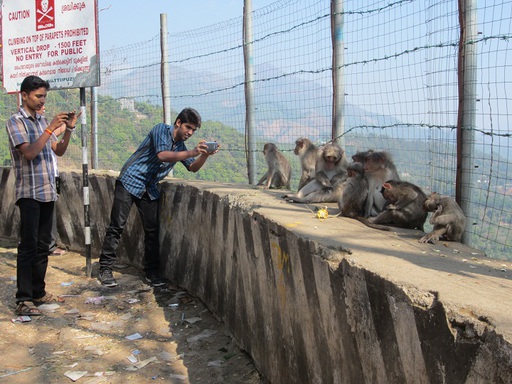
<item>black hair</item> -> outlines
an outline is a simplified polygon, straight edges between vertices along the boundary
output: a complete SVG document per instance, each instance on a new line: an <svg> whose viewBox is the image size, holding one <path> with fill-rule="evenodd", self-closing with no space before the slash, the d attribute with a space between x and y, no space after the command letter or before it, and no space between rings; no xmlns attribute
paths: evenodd
<svg viewBox="0 0 512 384"><path fill-rule="evenodd" d="M22 81L20 89L21 92L29 93L42 87L43 87L47 90L50 90L50 86L49 82L44 80L39 77L31 75L32 76L28 76Z"/></svg>
<svg viewBox="0 0 512 384"><path fill-rule="evenodd" d="M201 124L201 117L200 115L195 109L191 108L185 108L180 112L176 118L175 123L175 125L178 119L182 123L188 123L193 124L198 128L200 128Z"/></svg>

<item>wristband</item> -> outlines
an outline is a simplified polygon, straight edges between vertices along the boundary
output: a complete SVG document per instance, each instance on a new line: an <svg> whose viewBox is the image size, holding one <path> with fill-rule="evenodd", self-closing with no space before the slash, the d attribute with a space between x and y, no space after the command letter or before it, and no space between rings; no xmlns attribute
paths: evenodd
<svg viewBox="0 0 512 384"><path fill-rule="evenodd" d="M76 128L76 126L71 128L70 127L66 127L66 129L67 131L74 132Z"/></svg>
<svg viewBox="0 0 512 384"><path fill-rule="evenodd" d="M53 132L48 129L45 129L45 132L49 134L51 136Z"/></svg>

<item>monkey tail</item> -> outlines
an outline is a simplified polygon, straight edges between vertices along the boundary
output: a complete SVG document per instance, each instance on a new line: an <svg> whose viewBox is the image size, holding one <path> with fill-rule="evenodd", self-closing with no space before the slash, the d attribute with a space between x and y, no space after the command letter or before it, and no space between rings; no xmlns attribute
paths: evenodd
<svg viewBox="0 0 512 384"><path fill-rule="evenodd" d="M371 222L366 218L359 216L357 216L353 218L355 219L367 226L374 229L385 231L390 231L390 229L389 227L377 224L375 224Z"/></svg>

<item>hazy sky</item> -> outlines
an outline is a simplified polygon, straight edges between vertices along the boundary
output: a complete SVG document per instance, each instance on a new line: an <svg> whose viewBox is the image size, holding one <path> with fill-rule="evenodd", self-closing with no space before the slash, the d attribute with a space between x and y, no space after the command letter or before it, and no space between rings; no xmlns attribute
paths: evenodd
<svg viewBox="0 0 512 384"><path fill-rule="evenodd" d="M98 0L100 39L100 51L148 40L160 33L160 14L167 13L168 29L169 34L195 29L242 16L244 0L147 0L143 1L137 0ZM278 0L252 0L253 11L264 7Z"/></svg>

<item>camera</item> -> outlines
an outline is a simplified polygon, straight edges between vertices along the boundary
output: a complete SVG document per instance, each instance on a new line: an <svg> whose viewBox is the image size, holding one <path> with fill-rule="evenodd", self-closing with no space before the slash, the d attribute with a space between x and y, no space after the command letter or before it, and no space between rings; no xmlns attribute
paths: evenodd
<svg viewBox="0 0 512 384"><path fill-rule="evenodd" d="M218 143L216 142L206 142L204 143L207 147L208 152L214 152L218 147Z"/></svg>
<svg viewBox="0 0 512 384"><path fill-rule="evenodd" d="M71 112L69 113L67 113L67 119L70 120L74 117L75 113Z"/></svg>

